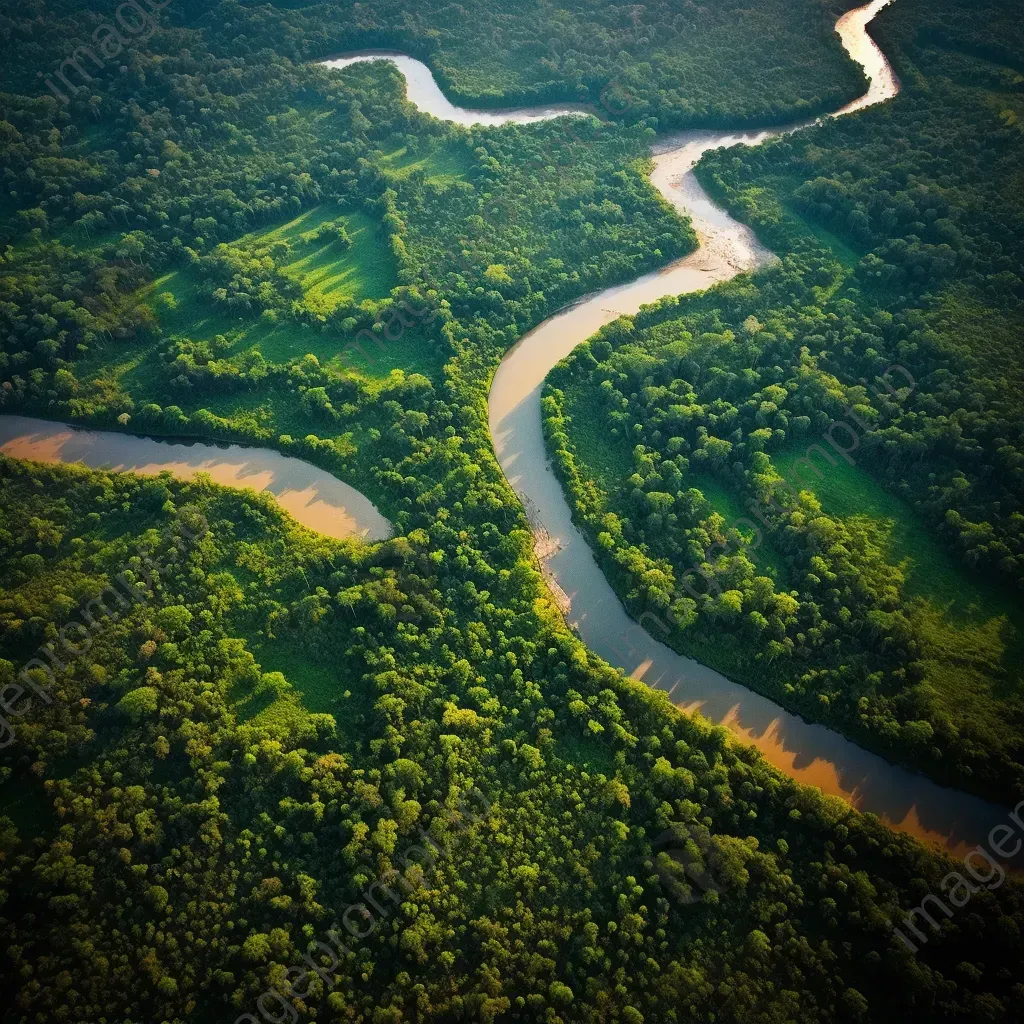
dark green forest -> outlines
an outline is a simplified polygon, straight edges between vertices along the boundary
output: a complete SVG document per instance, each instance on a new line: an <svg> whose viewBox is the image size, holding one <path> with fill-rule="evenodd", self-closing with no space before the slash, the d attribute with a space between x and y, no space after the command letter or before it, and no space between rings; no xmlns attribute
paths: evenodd
<svg viewBox="0 0 1024 1024"><path fill-rule="evenodd" d="M1024 322L1024 130L1017 114L1024 111L1024 40L1019 25L1000 22L1001 5L990 5L1001 46L988 49L963 28L952 3L924 10L910 2L883 11L876 32L905 86L893 102L759 147L716 151L697 167L700 181L783 257L777 267L694 298L670 299L611 326L554 374L545 413L560 472L609 572L634 612L656 611L672 644L798 710L953 783L1012 799L1024 785L1024 689L1020 595L1024 579L1024 436L1021 432L1020 332ZM610 436L598 458L596 436Z"/></svg>
<svg viewBox="0 0 1024 1024"><path fill-rule="evenodd" d="M311 949L327 980L294 981L294 1013L317 1020L895 1020L909 1012L955 1019L1009 1019L1020 996L1022 892L1016 882L979 894L914 956L889 929L951 870L950 862L818 792L786 780L720 730L675 711L665 696L592 661L553 612L529 563L530 537L517 517L507 529L443 521L375 547L323 540L290 524L271 501L216 487L64 468L1 461L5 513L0 566L5 683L83 602L99 598L120 614L101 620L83 654L50 671L51 705L35 699L5 755L2 911L10 1020L225 1020L247 1012ZM438 850L432 871L411 864L394 900L376 889L380 908L342 956L325 939L342 910L425 840ZM486 805L467 822L457 800L476 787ZM140 595L124 610L106 587ZM269 1020L291 1013L273 998L265 1003Z"/></svg>
<svg viewBox="0 0 1024 1024"><path fill-rule="evenodd" d="M0 751L0 1019L23 1022L405 1021L782 1022L1021 1019L1024 889L989 863L964 884L971 901L915 945L892 930L964 866L774 770L752 749L595 658L565 625L536 566L529 523L494 458L485 403L494 366L521 336L564 304L694 251L697 237L648 183L650 142L675 127L771 123L837 107L865 84L832 32L839 0L546 5L172 2L65 103L45 83L113 12L70 0L0 10L0 410L139 433L255 443L313 461L366 493L396 526L381 544L331 541L299 527L269 498L213 485L0 460L0 683L15 735ZM552 451L605 569L633 613L673 614L672 643L782 702L934 775L1018 805L1023 760L1016 606L1022 566L1017 351L1021 290L1021 25L1007 0L970 15L952 1L899 0L877 28L905 86L896 102L768 146L707 156L700 181L781 255L778 267L614 325L555 373L545 404ZM467 130L419 114L386 62L329 71L311 63L336 51L396 46L427 60L452 98L489 107L556 100L592 103L599 117ZM807 477L821 492L772 497L792 462L849 408L870 425L852 456ZM706 564L722 597L677 593L683 573L724 541L737 549ZM97 603L110 609L74 652L64 642ZM731 524L757 498L763 542Z"/></svg>
<svg viewBox="0 0 1024 1024"><path fill-rule="evenodd" d="M633 121L656 116L664 129L720 123L776 123L799 114L833 109L862 89L863 75L847 60L832 30L837 17L853 4L839 0L760 0L755 6L732 0L634 4L579 0L559 6L543 0L497 5L471 0L461 4L430 0L412 6L389 0L264 4L234 0L210 4L194 0L153 0L161 25L188 26L203 31L203 46L218 57L239 60L286 60L295 66L342 51L370 48L395 48L426 61L453 100L477 107L503 107L556 100L592 103L613 119ZM19 64L10 63L0 76L12 85L23 85L26 66L52 74L51 60L65 57L70 40L84 41L105 16L98 9L85 19L78 0L58 0L45 6L38 0L2 14L6 38L19 47Z"/></svg>

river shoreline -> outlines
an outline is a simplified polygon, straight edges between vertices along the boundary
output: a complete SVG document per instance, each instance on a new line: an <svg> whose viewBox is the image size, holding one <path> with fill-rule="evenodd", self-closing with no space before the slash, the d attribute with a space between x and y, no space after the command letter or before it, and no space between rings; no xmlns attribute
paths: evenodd
<svg viewBox="0 0 1024 1024"><path fill-rule="evenodd" d="M566 621L590 650L633 677L668 692L677 706L728 728L740 743L754 746L778 771L877 816L892 828L960 855L1008 818L1005 810L978 797L945 787L865 749L656 641L628 616L575 524L561 485L550 466L541 425L540 395L549 370L602 326L669 295L700 292L775 259L750 230L715 204L699 183L692 169L707 149L743 144L752 145L815 123L814 119L778 128L728 132L688 131L660 138L652 148L652 184L673 207L691 220L701 244L694 253L638 278L576 299L520 339L506 354L492 378L488 400L489 425L496 456L509 483L522 502L535 535L537 559ZM363 495L316 467L272 450L198 441L176 445L185 452L149 451L137 446L176 444L124 434L91 432L111 449L94 453L106 468L131 440L137 452L111 468L141 472L209 472L219 484L269 490L299 522L332 536L361 536L373 540L390 536L390 525ZM387 51L366 51L336 59L331 67L379 57L394 61L406 77L409 99L421 109L461 124L529 122L585 112L576 107L555 106L524 111L473 111L455 107L441 92L428 67L412 57ZM878 0L841 16L836 28L849 54L864 66L871 82L866 93L836 112L845 115L896 95L900 86L886 59L866 31L867 24L889 0ZM38 440L7 453L37 459L48 443L58 449L42 461L73 462L74 446L51 436L70 433L66 426L35 419ZM274 460L284 460L297 476L292 479ZM0 417L0 446L5 443L4 423L14 417Z"/></svg>
<svg viewBox="0 0 1024 1024"><path fill-rule="evenodd" d="M864 812L873 813L892 828L961 855L1007 818L1007 811L982 798L943 786L914 770L865 749L823 725L814 723L660 643L628 616L572 518L572 510L549 462L541 421L540 398L549 369L605 325L669 295L700 292L763 266L775 258L747 226L736 221L710 198L692 171L705 151L742 144L751 145L816 124L816 118L770 130L681 132L658 139L652 147L652 183L667 202L690 219L701 243L696 252L629 283L598 291L565 307L519 340L503 359L494 376L489 397L489 423L496 454L509 483L523 502L538 540L536 555L546 580L553 581L565 620L587 647L630 676L669 693L677 706L727 728L739 742L756 747L769 763L796 781L814 786ZM864 66L871 83L867 91L835 113L846 115L897 95L900 82L865 27L889 0L876 1L843 15L835 26L849 54Z"/></svg>
<svg viewBox="0 0 1024 1024"><path fill-rule="evenodd" d="M335 539L385 540L392 534L391 524L360 491L310 463L271 449L244 446L236 443L157 437L82 427L32 417L0 415L0 454L50 464L81 464L89 467L154 476L165 471L187 481L204 472L220 485L270 492L286 512L302 525Z"/></svg>

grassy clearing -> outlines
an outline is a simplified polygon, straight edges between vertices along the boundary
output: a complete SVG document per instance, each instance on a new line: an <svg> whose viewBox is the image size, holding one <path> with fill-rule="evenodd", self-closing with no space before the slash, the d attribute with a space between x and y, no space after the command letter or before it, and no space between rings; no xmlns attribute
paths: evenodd
<svg viewBox="0 0 1024 1024"><path fill-rule="evenodd" d="M0 817L8 817L15 826L22 838L28 840L48 834L54 830L52 809L42 793L31 790L7 788L0 795Z"/></svg>
<svg viewBox="0 0 1024 1024"><path fill-rule="evenodd" d="M591 387L570 387L564 391L564 410L570 420L568 431L578 459L585 474L595 481L605 495L613 498L621 494L624 484L634 471L632 450L627 440L611 434L600 394ZM729 526L742 518L749 518L748 513L735 496L710 475L692 473L685 482L685 486L698 488L715 511L722 515ZM765 536L756 552L748 550L748 554L757 567L777 583L784 584L786 578L784 561Z"/></svg>
<svg viewBox="0 0 1024 1024"><path fill-rule="evenodd" d="M446 355L429 326L409 329L394 341L386 341L383 348L364 344L365 358L356 350L344 352L354 337L343 331L326 332L285 319L272 322L251 315L240 317L217 307L207 296L198 272L188 268L164 274L138 293L136 299L155 308L164 335L211 341L220 334L231 344L221 355L229 357L257 349L270 364L284 365L309 353L334 370L362 378L372 389L384 382L395 368L436 378ZM355 264L352 259L384 244L370 238L374 222L360 214L345 219L354 245L339 256L314 242L306 253L300 240L296 247L296 258L284 269L302 282L315 302L337 303L343 291L356 299L387 295L393 283L391 262L384 268L382 259ZM168 370L161 354L162 342L131 345L107 344L80 365L80 380L102 377L132 395L136 401L168 405ZM286 433L311 426L294 415L295 397L274 396L268 392L230 392L219 394L183 392L173 400L188 413L204 407L222 416L246 411ZM319 208L260 234L259 239L294 239L335 217L331 210Z"/></svg>
<svg viewBox="0 0 1024 1024"><path fill-rule="evenodd" d="M239 722L252 724L268 728L279 737L296 736L308 729L310 709L302 699L302 695L284 673L267 665L262 665L263 671L255 684L237 679L227 693L227 701Z"/></svg>
<svg viewBox="0 0 1024 1024"><path fill-rule="evenodd" d="M347 677L342 668L343 660L339 655L327 652L322 644L318 647L278 638L274 640L266 639L252 648L265 673L280 673L287 679L293 689L289 695L296 700L301 699L301 705L310 712L331 714L336 721L339 735L344 737L346 749L358 746L363 730L362 725L372 713L372 702L364 691L358 678Z"/></svg>
<svg viewBox="0 0 1024 1024"><path fill-rule="evenodd" d="M237 318L213 308L202 294L198 277L190 271L176 271L153 282L147 297L157 307L162 327L168 335L180 334L196 340L209 340L220 334L231 340L230 356L257 348L269 363L281 365L312 352L322 364L373 381L383 381L394 368L434 376L444 360L428 328L407 330L394 341L384 341L384 348L363 344L370 358L362 358L357 350L342 355L353 337L343 332L324 332L290 321L268 322L262 319ZM174 297L174 308L170 308L159 299L163 293ZM132 384L143 385L144 379L134 379Z"/></svg>
<svg viewBox="0 0 1024 1024"><path fill-rule="evenodd" d="M291 221L244 236L239 243L270 244L280 240L292 246L292 258L281 266L283 271L302 285L309 306L326 314L343 299L385 298L397 282L393 255L378 223L364 213L343 214L339 208L325 204L304 212ZM325 223L341 220L352 240L352 246L346 249L334 241L318 241L307 236Z"/></svg>
<svg viewBox="0 0 1024 1024"><path fill-rule="evenodd" d="M860 515L892 523L888 540L889 553L894 562L904 565L907 594L936 602L946 609L950 615L968 621L1006 613L1013 605L995 592L978 577L956 562L909 506L899 498L892 495L862 469L840 460L835 467L822 463L822 478L806 471L794 472L794 463L806 455L806 446L794 446L771 456L775 469L788 480L801 480L818 498L826 514L846 517Z"/></svg>
<svg viewBox="0 0 1024 1024"><path fill-rule="evenodd" d="M830 251L846 270L853 270L860 260L861 255L837 234L825 227L805 217L793 203L784 200L783 206L789 216L800 224L801 229L807 234L814 238L819 245Z"/></svg>
<svg viewBox="0 0 1024 1024"><path fill-rule="evenodd" d="M203 295L198 275L194 271L184 270L173 272L155 281L151 286L148 298L157 309L162 328L168 336L180 335L196 340L212 340L219 334L230 340L231 347L226 354L232 355L257 348L269 362L286 363L291 357L306 355L316 334L312 329L288 320L270 323L260 318L237 317L220 310ZM163 301L166 295L173 296L174 306L170 306Z"/></svg>
<svg viewBox="0 0 1024 1024"><path fill-rule="evenodd" d="M239 700L232 706L239 721L268 729L275 735L282 738L301 735L309 719L309 713L298 694L287 686L287 680L279 673L268 673L264 678L266 684L252 694ZM283 681L285 685L280 689L275 689L275 684L280 685Z"/></svg>
<svg viewBox="0 0 1024 1024"><path fill-rule="evenodd" d="M279 672L285 675L293 686L302 694L304 704L313 712L334 713L342 709L350 698L346 698L347 682L340 677L338 658L332 655L319 656L304 645L282 639L263 640L254 650L254 655L261 664L264 672Z"/></svg>
<svg viewBox="0 0 1024 1024"><path fill-rule="evenodd" d="M727 527L731 527L740 519L751 520L750 512L742 505L735 494L722 485L716 478L704 473L690 473L684 482L684 486L696 487L716 512L725 518ZM770 536L762 532L761 545L754 550L747 548L746 554L761 572L772 579L777 585L786 586L787 577L784 561L772 543ZM750 542L755 536L749 527L742 527L739 532Z"/></svg>
<svg viewBox="0 0 1024 1024"><path fill-rule="evenodd" d="M963 731L1011 744L1024 727L1024 614L1016 600L958 563L936 539L910 506L888 492L861 468L842 463L824 468L821 480L806 472L802 475L827 514L847 518L858 514L886 524L888 559L904 568L906 595L916 599L913 615L915 630L923 642L927 680L942 707ZM793 479L792 464L805 453L802 449L792 448L772 456L776 468L786 479Z"/></svg>
<svg viewBox="0 0 1024 1024"><path fill-rule="evenodd" d="M849 244L847 240L804 214L793 197L794 192L803 182L801 177L782 175L764 175L757 185L746 185L741 190L742 195L767 217L787 226L793 231L814 241L818 247L829 251L845 270L850 271L857 265L863 254Z"/></svg>
<svg viewBox="0 0 1024 1024"><path fill-rule="evenodd" d="M471 158L462 142L451 144L423 152L404 146L387 151L379 151L378 165L391 175L398 178L408 178L419 172L423 174L425 181L433 183L444 183L464 178L471 165Z"/></svg>
<svg viewBox="0 0 1024 1024"><path fill-rule="evenodd" d="M616 767L614 751L610 744L596 737L573 733L566 733L555 738L555 752L560 759L573 765L582 770L602 773L609 777L616 775Z"/></svg>

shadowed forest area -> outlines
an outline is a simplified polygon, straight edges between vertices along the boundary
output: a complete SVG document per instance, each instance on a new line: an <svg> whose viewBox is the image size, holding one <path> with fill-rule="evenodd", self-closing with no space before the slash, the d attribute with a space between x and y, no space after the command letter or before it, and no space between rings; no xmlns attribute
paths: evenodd
<svg viewBox="0 0 1024 1024"><path fill-rule="evenodd" d="M195 481L34 464L0 455L0 679L8 729L0 742L0 894L5 1021L420 1021L673 1022L1011 1021L1019 1018L1024 890L992 861L964 865L773 769L755 751L591 655L559 615L536 562L529 522L497 463L487 425L487 387L497 363L519 338L566 303L694 252L696 235L649 183L651 141L674 127L772 123L838 107L865 86L832 30L842 3L482 4L172 2L64 103L44 82L113 15L64 0L4 8L0 22L0 411L151 435L255 443L312 461L365 492L396 528L383 543L331 540L301 528L270 497ZM675 610L674 644L784 703L941 778L1006 801L1020 790L1018 639L1020 421L1012 385L1020 310L1020 34L1013 3L899 0L876 30L905 85L897 101L763 147L708 155L699 179L782 257L777 267L614 324L555 371L545 403L550 443L583 527L631 612ZM398 46L429 62L453 98L493 107L560 100L596 103L603 116L469 130L418 113L389 63L326 70L312 62L336 51ZM850 458L816 459L802 493L782 492L795 462L848 407L868 425ZM684 571L726 540L736 552L707 560L706 593L676 595ZM922 902L941 918L918 942L894 932ZM762 507L761 544L734 522L752 496ZM955 877L960 891L948 918L925 901Z"/></svg>

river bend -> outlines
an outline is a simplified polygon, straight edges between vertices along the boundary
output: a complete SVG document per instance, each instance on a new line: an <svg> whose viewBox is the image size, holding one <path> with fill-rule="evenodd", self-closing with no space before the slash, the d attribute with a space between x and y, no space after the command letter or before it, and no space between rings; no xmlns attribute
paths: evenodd
<svg viewBox="0 0 1024 1024"><path fill-rule="evenodd" d="M661 138L654 144L652 182L666 200L692 221L701 244L697 251L658 271L587 296L555 314L524 337L505 356L493 378L489 396L489 425L495 452L508 481L522 501L534 532L538 560L566 619L590 649L623 671L669 693L679 707L700 713L758 749L770 763L797 781L813 785L902 831L957 852L984 840L992 826L1006 821L1006 810L967 794L945 788L862 749L825 726L808 723L764 697L658 642L626 613L573 521L562 487L550 467L541 426L540 396L545 378L553 366L605 324L666 296L698 291L757 268L773 258L751 232L712 202L693 175L693 166L708 150L739 144L752 145L811 124L804 121L774 129L743 132L691 131ZM392 533L390 524L360 492L306 462L267 449L165 442L118 433L87 431L23 417L0 417L0 452L47 462L83 462L89 466L153 474L167 470L186 480L203 471L220 484L269 491L300 523L330 536L384 539ZM464 125L526 123L585 112L578 104L503 111L477 111L456 107L445 97L426 64L392 51L364 51L331 58L324 65L336 68L371 59L393 60L406 79L408 98L424 112ZM883 54L867 34L866 25L889 0L876 0L841 17L835 27L849 55L863 66L871 84L865 94L835 113L845 115L897 95L899 83Z"/></svg>
<svg viewBox="0 0 1024 1024"><path fill-rule="evenodd" d="M563 490L550 465L542 428L540 400L544 381L553 366L607 323L667 296L699 291L759 267L774 258L749 229L712 202L692 172L705 151L739 144L756 145L770 138L811 126L811 119L771 129L744 131L688 131L660 138L653 147L652 183L671 205L691 220L700 242L698 250L660 270L585 297L563 309L523 337L505 356L493 377L488 400L490 434L502 471L523 503L534 533L536 557L567 621L591 650L622 671L668 692L677 705L729 728L739 739L756 747L768 761L797 781L813 785L863 811L874 813L895 829L958 852L984 839L993 826L1006 820L1006 811L979 798L944 787L867 751L824 726L809 723L775 703L657 641L627 615L573 519ZM581 112L577 105L513 111L473 111L454 106L444 96L428 67L416 59L386 51L363 51L325 62L335 68L378 57L393 60L407 81L407 97L424 112L465 125L537 121ZM863 67L870 84L866 92L834 113L842 117L896 96L900 85L886 57L867 33L867 25L890 0L875 0L840 17L835 28L847 53Z"/></svg>
<svg viewBox="0 0 1024 1024"><path fill-rule="evenodd" d="M24 416L0 416L0 454L46 463L77 463L93 468L155 476L166 471L183 480L191 480L199 473L207 474L216 484L271 493L280 505L301 524L335 539L358 538L370 541L383 540L392 534L391 524L361 492L308 462L265 448L163 440L110 431L97 431Z"/></svg>

